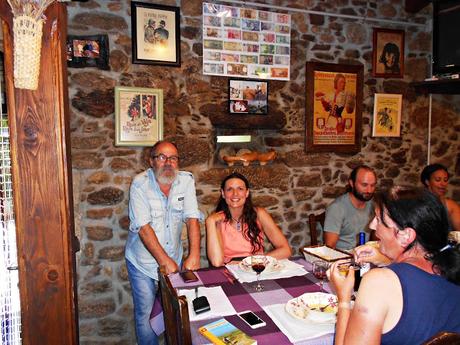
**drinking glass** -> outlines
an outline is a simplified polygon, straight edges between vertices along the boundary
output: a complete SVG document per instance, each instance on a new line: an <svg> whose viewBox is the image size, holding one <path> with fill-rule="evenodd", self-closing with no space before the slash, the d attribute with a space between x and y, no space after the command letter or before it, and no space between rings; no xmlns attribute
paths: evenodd
<svg viewBox="0 0 460 345"><path fill-rule="evenodd" d="M313 273L316 278L320 281L320 291L324 293L323 282L326 277L326 273L328 268L329 268L329 264L327 262L320 260L318 260L313 262Z"/></svg>
<svg viewBox="0 0 460 345"><path fill-rule="evenodd" d="M260 277L260 273L264 271L267 263L267 258L263 255L253 255L255 256L251 256L251 265L252 269L256 272L257 278L257 284L254 288L255 290L259 292L263 290L264 288L262 284L260 284L259 277Z"/></svg>

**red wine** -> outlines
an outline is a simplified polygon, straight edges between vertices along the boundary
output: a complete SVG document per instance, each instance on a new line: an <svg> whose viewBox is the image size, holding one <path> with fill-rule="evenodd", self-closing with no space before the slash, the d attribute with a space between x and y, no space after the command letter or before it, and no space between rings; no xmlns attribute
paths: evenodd
<svg viewBox="0 0 460 345"><path fill-rule="evenodd" d="M321 280L326 278L327 276L326 271L315 271L314 274L316 278Z"/></svg>
<svg viewBox="0 0 460 345"><path fill-rule="evenodd" d="M265 265L263 264L254 264L253 263L252 268L256 273L260 273L265 270Z"/></svg>

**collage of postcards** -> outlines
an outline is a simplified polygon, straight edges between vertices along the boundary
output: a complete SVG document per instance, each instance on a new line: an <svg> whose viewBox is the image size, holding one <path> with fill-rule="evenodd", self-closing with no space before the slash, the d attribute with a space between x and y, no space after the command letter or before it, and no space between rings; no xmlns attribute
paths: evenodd
<svg viewBox="0 0 460 345"><path fill-rule="evenodd" d="M289 80L290 72L290 41L291 19L289 14L270 12L252 9L214 4L203 2L203 74L261 79Z"/></svg>

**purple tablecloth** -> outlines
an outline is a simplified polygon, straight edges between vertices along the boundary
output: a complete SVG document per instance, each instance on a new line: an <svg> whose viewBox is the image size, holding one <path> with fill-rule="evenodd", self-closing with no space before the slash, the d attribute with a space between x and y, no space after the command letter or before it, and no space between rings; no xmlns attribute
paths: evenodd
<svg viewBox="0 0 460 345"><path fill-rule="evenodd" d="M214 268L210 269L203 269L196 272L199 277L199 281L194 283L184 283L178 274L172 274L169 278L174 288L193 288L197 286L221 286L237 313L248 309L254 312L266 322L267 326L257 329L252 329L235 315L224 317L235 326L256 339L259 345L268 344L292 344L261 307L275 304L284 303L307 292L315 292L320 291L317 279L310 273L303 276L272 280L263 280L264 292L254 292L254 283L240 283L236 281L232 284L223 273L224 268ZM191 332L193 344L209 344L208 340L198 332L198 328L219 318L191 322ZM152 311L151 322L152 327L158 334L165 330L159 300L157 300ZM333 345L333 333L296 344L315 345ZM311 271L311 266L303 259L295 259L297 263L304 265L307 271ZM329 290L328 284L324 283L325 290Z"/></svg>

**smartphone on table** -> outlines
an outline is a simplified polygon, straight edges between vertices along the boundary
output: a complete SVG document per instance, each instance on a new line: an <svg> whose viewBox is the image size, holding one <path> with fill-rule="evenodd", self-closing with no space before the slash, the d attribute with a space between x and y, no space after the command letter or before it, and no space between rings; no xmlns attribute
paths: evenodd
<svg viewBox="0 0 460 345"><path fill-rule="evenodd" d="M266 326L266 323L261 318L251 311L247 310L249 311L244 311L237 314L242 320L252 328L254 329Z"/></svg>
<svg viewBox="0 0 460 345"><path fill-rule="evenodd" d="M181 277L185 283L194 282L198 281L198 277L196 275L193 271L183 271L179 273Z"/></svg>

